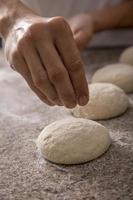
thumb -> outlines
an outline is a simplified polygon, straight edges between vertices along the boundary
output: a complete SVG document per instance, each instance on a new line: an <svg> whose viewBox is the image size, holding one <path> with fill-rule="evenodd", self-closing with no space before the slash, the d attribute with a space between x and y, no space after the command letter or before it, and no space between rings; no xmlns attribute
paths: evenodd
<svg viewBox="0 0 133 200"><path fill-rule="evenodd" d="M80 49L78 50L82 50L87 47L89 42L92 37L91 34L89 37L88 34L82 31L82 30L77 32L74 34L74 39L76 43L78 48Z"/></svg>

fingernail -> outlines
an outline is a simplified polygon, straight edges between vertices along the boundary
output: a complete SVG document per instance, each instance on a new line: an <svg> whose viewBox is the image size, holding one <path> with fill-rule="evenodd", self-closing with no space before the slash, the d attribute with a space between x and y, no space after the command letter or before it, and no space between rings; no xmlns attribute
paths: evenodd
<svg viewBox="0 0 133 200"><path fill-rule="evenodd" d="M89 99L88 98L87 96L83 96L79 98L79 105L83 106L87 104Z"/></svg>
<svg viewBox="0 0 133 200"><path fill-rule="evenodd" d="M69 109L71 109L75 107L77 103L75 102L77 101L72 101L68 104L69 103L66 104L65 102L64 106Z"/></svg>

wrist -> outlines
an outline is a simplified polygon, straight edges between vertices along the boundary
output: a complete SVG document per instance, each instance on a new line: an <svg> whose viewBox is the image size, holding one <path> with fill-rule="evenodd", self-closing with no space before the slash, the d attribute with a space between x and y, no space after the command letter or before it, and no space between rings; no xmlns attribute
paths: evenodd
<svg viewBox="0 0 133 200"><path fill-rule="evenodd" d="M7 2L2 4L2 6L0 2L0 35L4 38L8 37L7 36L14 26L18 21L23 19L26 18L31 15L33 16L34 15L38 15L36 14L19 1L18 0L14 0L11 2L7 0L8 1L4 1Z"/></svg>
<svg viewBox="0 0 133 200"><path fill-rule="evenodd" d="M133 27L133 1L123 1L123 2L114 6L106 7L108 8L102 8L104 9L94 11L90 13L92 17L94 25L94 32L97 32L110 29L113 29L127 27Z"/></svg>
<svg viewBox="0 0 133 200"><path fill-rule="evenodd" d="M109 28L108 26L110 25L106 23L109 23L107 22L106 21L104 14L104 11L100 10L102 11L97 11L99 10L91 12L92 22L93 20L93 25L94 33L99 32L105 30Z"/></svg>

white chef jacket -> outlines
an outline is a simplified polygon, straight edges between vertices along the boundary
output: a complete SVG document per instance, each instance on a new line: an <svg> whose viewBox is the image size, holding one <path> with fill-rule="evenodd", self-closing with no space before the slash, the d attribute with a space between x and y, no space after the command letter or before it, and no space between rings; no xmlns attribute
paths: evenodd
<svg viewBox="0 0 133 200"><path fill-rule="evenodd" d="M69 17L79 13L86 12L98 9L112 5L118 4L121 0L22 0L24 3L37 12L42 16L49 17L58 16ZM127 28L120 30L109 30L100 32L95 34L92 40L89 44L90 47L103 47L122 46L126 46L133 45L133 29L129 28L130 29Z"/></svg>

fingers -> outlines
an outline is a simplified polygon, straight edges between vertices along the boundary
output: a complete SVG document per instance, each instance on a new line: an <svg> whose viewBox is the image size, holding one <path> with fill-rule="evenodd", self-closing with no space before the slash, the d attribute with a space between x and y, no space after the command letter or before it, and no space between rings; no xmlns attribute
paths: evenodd
<svg viewBox="0 0 133 200"><path fill-rule="evenodd" d="M18 53L15 53L14 57L12 58L14 58L12 62L12 63L15 67L15 70L21 74L24 78L28 84L31 89L35 92L40 99L41 100L45 103L50 106L54 106L55 104L48 99L47 96L46 96L36 88L32 80L32 78L29 70L28 67L25 62L21 55L17 52Z"/></svg>
<svg viewBox="0 0 133 200"><path fill-rule="evenodd" d="M74 34L74 39L79 50L83 50L87 45L89 41L89 38L85 35L86 34L81 31L79 31Z"/></svg>
<svg viewBox="0 0 133 200"><path fill-rule="evenodd" d="M21 33L21 37L17 41L15 40L17 48L16 52L20 52L20 57L16 64L12 63L17 66L18 70L24 77L34 92L42 99L46 102L50 104L64 105L69 108L74 107L77 103L80 105L85 105L88 101L88 87L81 59L70 29L68 25L64 19L60 17L57 17L50 20L38 20L30 26L25 31ZM20 61L21 57L23 59Z"/></svg>
<svg viewBox="0 0 133 200"><path fill-rule="evenodd" d="M70 29L69 31L67 30L64 35L56 37L56 46L64 63L67 69L72 83L75 90L79 105L85 105L88 101L89 97L88 90L88 85L85 77L85 73L83 68L83 64L80 57L79 53L73 38Z"/></svg>
<svg viewBox="0 0 133 200"><path fill-rule="evenodd" d="M60 58L60 57L57 51L51 42L49 40L48 44L47 42L39 44L38 43L38 48L40 56L44 64L48 74L50 80L56 89L57 92L60 99L64 106L68 107L69 108L75 107L77 103L76 100L76 96L73 88L72 83L67 70ZM52 54L52 58L51 60L51 56Z"/></svg>
<svg viewBox="0 0 133 200"><path fill-rule="evenodd" d="M88 13L81 13L83 14L76 15L73 17L69 19L68 18L68 22L70 26L73 33L74 39L77 45L80 50L84 48L88 45L88 43L92 37L93 36L94 28L94 20L93 20L91 15Z"/></svg>
<svg viewBox="0 0 133 200"><path fill-rule="evenodd" d="M51 83L49 79L46 71L40 59L36 50L30 41L26 41L25 44L23 41L23 47L25 48L21 49L21 50L26 62L31 74L32 79L34 83L34 84L38 90L46 96L50 100L54 103L58 105L62 105L61 104L58 98L57 93L54 87Z"/></svg>

